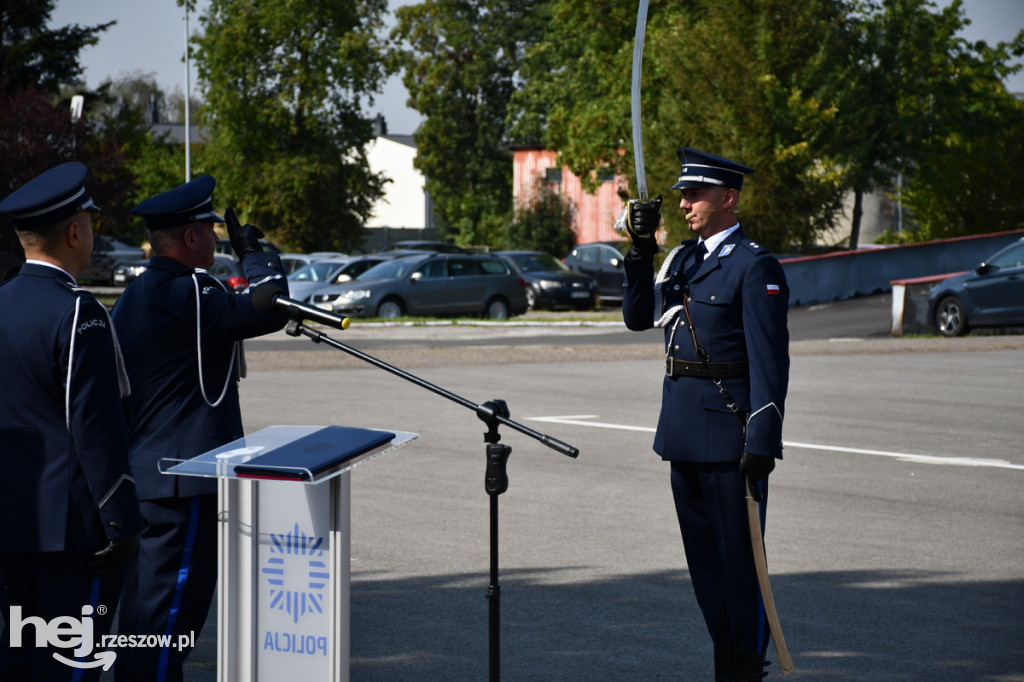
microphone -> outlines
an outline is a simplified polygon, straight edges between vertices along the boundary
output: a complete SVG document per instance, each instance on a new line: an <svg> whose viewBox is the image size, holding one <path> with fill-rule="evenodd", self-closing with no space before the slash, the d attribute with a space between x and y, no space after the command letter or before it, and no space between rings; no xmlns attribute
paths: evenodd
<svg viewBox="0 0 1024 682"><path fill-rule="evenodd" d="M341 330L347 329L350 323L350 319L285 296L281 291L273 287L265 285L254 288L251 295L255 309L262 313L269 314L280 312L287 312L290 317L299 321L309 320Z"/></svg>

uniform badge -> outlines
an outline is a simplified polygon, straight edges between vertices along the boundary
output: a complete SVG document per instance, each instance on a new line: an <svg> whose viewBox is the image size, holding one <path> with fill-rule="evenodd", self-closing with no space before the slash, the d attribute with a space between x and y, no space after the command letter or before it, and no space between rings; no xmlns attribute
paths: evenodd
<svg viewBox="0 0 1024 682"><path fill-rule="evenodd" d="M735 247L735 244L727 244L722 247L720 252L719 257L723 257L727 256L732 252Z"/></svg>

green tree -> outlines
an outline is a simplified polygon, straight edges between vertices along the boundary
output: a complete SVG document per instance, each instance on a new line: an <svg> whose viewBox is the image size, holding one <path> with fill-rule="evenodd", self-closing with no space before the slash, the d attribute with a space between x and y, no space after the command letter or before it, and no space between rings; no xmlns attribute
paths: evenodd
<svg viewBox="0 0 1024 682"><path fill-rule="evenodd" d="M506 133L506 117L524 45L537 36L535 9L541 0L426 0L420 4L403 6L396 12L398 23L391 36L403 45L397 61L404 70L403 81L410 94L409 104L426 118L414 135L418 150L415 165L424 175L426 188L433 198L435 212L441 221L441 233L464 245L492 242L495 224L511 212L512 159Z"/></svg>
<svg viewBox="0 0 1024 682"><path fill-rule="evenodd" d="M89 27L74 25L52 30L47 28L56 0L36 0L32 2L6 2L0 5L0 84L8 94L27 86L38 87L55 94L61 85L79 80L83 70L79 62L79 53L82 48L97 44L100 34L116 22L109 22Z"/></svg>
<svg viewBox="0 0 1024 682"><path fill-rule="evenodd" d="M0 3L0 157L4 161L0 168L0 196L4 196L47 169L68 161L79 160L91 167L90 190L99 204L110 210L97 223L97 230L113 234L114 218L119 202L118 183L111 180L104 169L117 167L118 147L96 138L96 132L82 119L72 121L70 113L70 97L61 97L61 87L78 83L82 70L79 61L80 49L97 43L99 37L113 22L90 27L70 26L52 30L47 27L55 2L51 1ZM24 258L7 216L0 217L0 270L5 270L12 258Z"/></svg>
<svg viewBox="0 0 1024 682"><path fill-rule="evenodd" d="M274 240L302 250L347 250L357 246L374 201L382 195L382 178L369 171L364 148L373 135L371 121L360 112L364 101L370 105L388 73L386 62L387 46L378 38L386 5L385 0L268 0L257 4L247 0L212 0L207 14L200 18L205 33L194 41L199 48L195 57L206 103L200 117L211 133L205 159L218 181L219 202L236 205L242 216L274 234Z"/></svg>
<svg viewBox="0 0 1024 682"><path fill-rule="evenodd" d="M901 235L885 235L888 240L923 241L1018 229L1024 224L1024 196L1019 190L1022 180L1020 169L1024 167L1024 103L1017 102L1015 116L1007 115L1006 125L992 130L987 136L954 134L947 138L946 143L924 158L913 171L912 179L899 197L918 229L908 230Z"/></svg>
<svg viewBox="0 0 1024 682"><path fill-rule="evenodd" d="M841 47L843 4L837 0L810 0L798 4L782 0L693 0L671 3L651 3L643 70L643 130L650 194L664 193L678 174L677 147L688 146L734 158L754 167L757 172L745 189L741 204L747 234L777 250L808 241L831 226L841 199L840 175L822 142L836 111L822 96L829 67ZM635 188L630 111L630 77L637 6L629 0L608 0L595 9L577 0L553 0L547 35L528 55L528 80L519 99L517 132L541 136L545 146L560 151L560 159L579 176L596 178L596 172L607 165L627 174ZM663 206L670 238L686 237L678 207L670 200Z"/></svg>
<svg viewBox="0 0 1024 682"><path fill-rule="evenodd" d="M520 144L540 144L559 153L559 163L567 166L592 190L599 184L598 171L605 169L632 174L633 160L622 153L626 140L631 139L630 110L630 75L637 8L635 0L602 0L596 3L579 0L553 0L536 9L543 22L542 34L526 49L521 70L523 84L513 95L508 116L511 137ZM669 3L654 0L648 9L653 22L670 10ZM645 76L657 61L657 56L648 51ZM649 123L652 112L647 110L644 123Z"/></svg>
<svg viewBox="0 0 1024 682"><path fill-rule="evenodd" d="M889 185L898 173L912 178L919 173L931 173L924 165L939 162L949 149L981 149L985 145L972 143L971 138L991 138L990 131L1005 126L1014 113L1000 78L1021 67L1009 67L1010 57L1024 55L1024 29L1013 42L990 47L983 42L971 44L956 36L968 22L959 0L934 13L930 0L867 0L854 5L855 23L849 56L834 73L834 86L840 108L834 144L840 154L845 176L844 184L854 191L855 197L850 246L858 246L862 195L880 186ZM924 213L941 234L939 223L958 224L958 210L953 205L943 218L932 212ZM1008 165L1002 169L1024 181L1023 171ZM943 204L941 200L931 204L933 209Z"/></svg>
<svg viewBox="0 0 1024 682"><path fill-rule="evenodd" d="M538 183L538 187L529 202L516 208L513 220L508 224L503 247L507 249L544 251L553 254L565 254L575 245L575 233L572 228L573 220L573 207L559 194L543 183Z"/></svg>

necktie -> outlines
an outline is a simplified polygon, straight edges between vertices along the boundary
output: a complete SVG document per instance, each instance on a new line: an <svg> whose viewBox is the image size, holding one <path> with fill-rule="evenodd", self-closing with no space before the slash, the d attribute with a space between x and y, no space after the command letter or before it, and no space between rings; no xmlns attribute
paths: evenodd
<svg viewBox="0 0 1024 682"><path fill-rule="evenodd" d="M700 241L694 249L694 261L687 270L685 274L687 282L691 281L704 260L707 249L704 242Z"/></svg>

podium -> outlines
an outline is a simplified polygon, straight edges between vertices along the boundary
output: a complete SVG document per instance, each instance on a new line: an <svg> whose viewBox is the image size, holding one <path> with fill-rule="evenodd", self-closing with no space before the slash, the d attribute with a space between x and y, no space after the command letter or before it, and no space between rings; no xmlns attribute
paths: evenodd
<svg viewBox="0 0 1024 682"><path fill-rule="evenodd" d="M189 460L161 460L161 473L219 478L218 682L278 681L287 679L347 682L349 678L350 643L350 469L417 438L417 434L335 426L270 426Z"/></svg>

